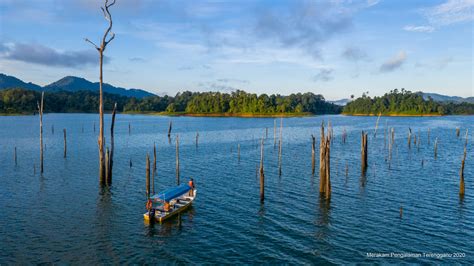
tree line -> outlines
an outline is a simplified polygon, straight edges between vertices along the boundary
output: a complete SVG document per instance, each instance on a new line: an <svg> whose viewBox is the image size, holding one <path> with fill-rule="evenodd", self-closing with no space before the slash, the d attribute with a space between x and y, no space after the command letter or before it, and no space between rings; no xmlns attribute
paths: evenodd
<svg viewBox="0 0 474 266"><path fill-rule="evenodd" d="M112 110L116 101L118 112L135 112L139 113L154 112L202 114L288 114L336 114L341 112L342 108L326 101L322 95L310 93L298 93L285 96L274 94L270 95L264 94L259 95L239 90L231 93L211 92L193 92L187 91L171 96L153 96L140 99L104 93L104 110ZM99 93L87 91L70 92L63 91L59 92L45 92L44 112L69 113L79 112L86 113L94 113L98 112ZM21 89L9 89L0 91L0 113L20 114L33 113L37 110L37 104L41 96L39 92Z"/></svg>
<svg viewBox="0 0 474 266"><path fill-rule="evenodd" d="M400 90L394 89L380 97L375 97L371 98L364 93L362 96L350 102L344 107L343 112L345 114L372 115L376 115L380 113L383 115L443 115L462 114L466 115L470 114L474 114L474 104L466 103L438 102L434 101L430 96L428 100L424 99L421 93L416 92L416 93L403 89Z"/></svg>

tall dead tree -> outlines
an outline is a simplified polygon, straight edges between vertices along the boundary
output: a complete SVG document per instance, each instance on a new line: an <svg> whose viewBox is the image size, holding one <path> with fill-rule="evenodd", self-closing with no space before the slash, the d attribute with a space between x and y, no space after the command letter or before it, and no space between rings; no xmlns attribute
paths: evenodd
<svg viewBox="0 0 474 266"><path fill-rule="evenodd" d="M41 101L42 102L38 103L38 107L40 122L40 173L43 173L44 170L43 163L44 158L43 153L43 147L44 149L43 140L43 117L44 99L44 90L41 95Z"/></svg>
<svg viewBox="0 0 474 266"><path fill-rule="evenodd" d="M465 146L464 151L463 158L461 163L460 176L460 190L459 192L460 196L464 196L465 190L464 174L464 170L465 162L467 151L466 147Z"/></svg>
<svg viewBox="0 0 474 266"><path fill-rule="evenodd" d="M321 123L320 142L320 166L319 164L320 169L319 173L320 179L320 185L319 189L320 193L324 193L326 186L325 184L326 180L326 172L325 165L326 167L325 160L325 135L324 122Z"/></svg>
<svg viewBox="0 0 474 266"><path fill-rule="evenodd" d="M66 158L67 156L67 143L66 134L66 130L64 127L63 131L64 143L64 150L63 157Z"/></svg>
<svg viewBox="0 0 474 266"><path fill-rule="evenodd" d="M315 171L315 139L314 135L311 135L312 141L312 175L314 175Z"/></svg>
<svg viewBox="0 0 474 266"><path fill-rule="evenodd" d="M169 122L168 135L169 140L171 137L172 125L172 121Z"/></svg>
<svg viewBox="0 0 474 266"><path fill-rule="evenodd" d="M111 126L110 131L111 136L110 143L111 147L110 148L110 152L108 160L106 164L107 168L107 172L106 179L107 184L110 185L112 181L113 158L114 154L114 130L116 111L117 107L117 103L115 103L114 106L112 114Z"/></svg>
<svg viewBox="0 0 474 266"><path fill-rule="evenodd" d="M368 134L363 132L362 130L361 139L361 166L362 174L365 175L367 168L367 154L367 138Z"/></svg>
<svg viewBox="0 0 474 266"><path fill-rule="evenodd" d="M262 137L261 144L261 156L259 172L260 174L260 202L264 203L264 183L265 179L264 174L264 140Z"/></svg>
<svg viewBox="0 0 474 266"><path fill-rule="evenodd" d="M99 180L102 184L106 181L105 174L105 168L104 147L105 143L104 138L104 115L103 92L103 68L104 52L108 44L114 39L115 35L111 30L113 24L111 15L108 9L115 4L115 0L109 3L109 0L105 0L104 6L101 9L105 18L109 24L103 36L99 46L93 42L86 38L85 40L91 44L95 47L99 54L99 69L100 73L99 78L99 134L98 138L99 156Z"/></svg>
<svg viewBox="0 0 474 266"><path fill-rule="evenodd" d="M282 172L282 129L283 121L281 117L280 124L280 132L279 149L278 161L279 165L279 176L281 176Z"/></svg>
<svg viewBox="0 0 474 266"><path fill-rule="evenodd" d="M177 135L176 140L176 175L177 185L181 184L180 183L180 170L179 153L179 135Z"/></svg>
<svg viewBox="0 0 474 266"><path fill-rule="evenodd" d="M149 155L147 152L146 159L146 195L148 199L150 196L150 162Z"/></svg>

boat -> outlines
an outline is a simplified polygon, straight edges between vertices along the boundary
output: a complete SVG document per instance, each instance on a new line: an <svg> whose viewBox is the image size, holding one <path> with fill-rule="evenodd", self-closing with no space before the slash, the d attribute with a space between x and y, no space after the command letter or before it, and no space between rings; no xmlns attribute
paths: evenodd
<svg viewBox="0 0 474 266"><path fill-rule="evenodd" d="M144 213L144 220L150 222L154 217L154 220L161 223L167 219L172 217L190 207L192 203L195 199L197 194L197 190L193 189L192 197L190 194L191 187L187 184L183 184L178 186L167 189L161 192L150 197L151 206L151 210ZM169 205L169 209L165 210L165 205L167 202Z"/></svg>

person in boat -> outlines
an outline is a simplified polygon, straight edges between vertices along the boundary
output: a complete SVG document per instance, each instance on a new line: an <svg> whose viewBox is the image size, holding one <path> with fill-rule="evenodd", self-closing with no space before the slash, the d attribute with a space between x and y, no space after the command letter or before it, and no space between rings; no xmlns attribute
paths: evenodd
<svg viewBox="0 0 474 266"><path fill-rule="evenodd" d="M170 205L169 202L165 201L163 206L163 210L166 212L169 212L171 208L170 209Z"/></svg>
<svg viewBox="0 0 474 266"><path fill-rule="evenodd" d="M190 178L190 180L188 184L191 188L189 191L189 196L192 196L190 197L194 196L194 191L195 185L193 179L194 178Z"/></svg>

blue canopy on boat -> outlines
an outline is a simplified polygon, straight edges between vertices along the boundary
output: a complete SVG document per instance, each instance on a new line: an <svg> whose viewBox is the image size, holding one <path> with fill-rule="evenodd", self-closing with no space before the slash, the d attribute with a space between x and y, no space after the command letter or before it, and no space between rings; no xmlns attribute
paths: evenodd
<svg viewBox="0 0 474 266"><path fill-rule="evenodd" d="M151 198L155 200L160 200L168 202L175 198L179 197L188 192L191 188L190 186L186 184L182 184L182 185L167 189L157 194L152 196Z"/></svg>

